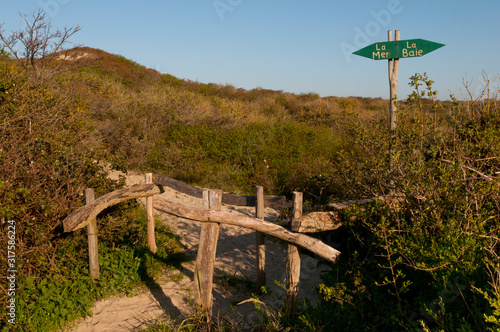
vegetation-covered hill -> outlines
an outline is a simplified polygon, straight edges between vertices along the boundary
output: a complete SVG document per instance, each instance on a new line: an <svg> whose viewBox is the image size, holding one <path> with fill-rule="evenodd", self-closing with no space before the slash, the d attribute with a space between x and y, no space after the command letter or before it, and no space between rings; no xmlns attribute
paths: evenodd
<svg viewBox="0 0 500 332"><path fill-rule="evenodd" d="M326 200L333 192L332 188L319 192L314 188L306 189L315 183L308 180L315 173L327 173L332 171L332 162L337 158L340 146L347 146L351 144L343 133L346 122L359 120L349 119L348 114L359 114L364 122L382 119L387 102L381 99L320 97L315 94L298 95L276 91L257 89L247 91L228 85L206 84L183 80L145 68L125 58L89 48L78 48L66 52L59 57L71 63L73 70L61 75L72 84L60 81L72 94L79 97L81 107L85 109L96 130L93 135L112 159L129 167L161 173L191 183L231 190L251 192L254 185L265 185L267 191L285 195L295 190L303 190L320 200Z"/></svg>
<svg viewBox="0 0 500 332"><path fill-rule="evenodd" d="M411 78L417 92L406 102L401 102L397 135L390 150L386 99L321 97L313 93L300 95L263 89L243 90L230 85L204 84L181 79L146 68L123 57L86 47L61 52L43 68L26 66L3 51L0 62L0 214L3 222L14 220L16 227L16 261L18 273L17 320L21 329L50 330L87 313L91 302L111 290L122 291L144 281L154 259L146 254L143 223L118 223L118 219L140 219L140 209L133 205L120 205L101 222L107 225L102 237L103 276L97 284L86 278L86 248L84 232L62 233L61 220L84 202L83 188L94 187L98 196L121 185L106 178L106 165L119 169L134 169L162 174L192 184L239 193L252 193L254 185L263 185L268 193L289 195L294 191L303 191L311 204L356 199L395 192L405 196L396 206L377 202L363 210L346 212L346 226L330 236L341 245L342 258L320 288L323 300L319 305L304 307L296 320L278 322L279 327L309 330L399 330L404 329L483 330L495 327L499 306L498 232L500 212L499 182L500 162L500 112L498 101L490 98L476 101L440 103L432 100L432 83L424 75ZM161 253L161 261L173 264L180 258L175 244ZM0 244L6 249L9 240L5 227ZM12 328L4 317L4 329ZM392 173L388 166L390 158L393 162Z"/></svg>

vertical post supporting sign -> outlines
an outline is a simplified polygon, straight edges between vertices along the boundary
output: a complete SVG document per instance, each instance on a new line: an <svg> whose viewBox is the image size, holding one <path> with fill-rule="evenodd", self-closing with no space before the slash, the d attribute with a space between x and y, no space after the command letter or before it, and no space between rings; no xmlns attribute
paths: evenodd
<svg viewBox="0 0 500 332"><path fill-rule="evenodd" d="M394 147L396 136L397 112L397 104L396 106L397 98L398 79L399 65L399 57L394 59L388 59L388 68L390 91L390 113L389 154L389 174L393 173L394 157ZM394 180L390 174L389 181L389 185L391 192L394 187ZM400 41L400 30L395 30L395 37L394 41ZM392 30L388 30L388 41L391 42L393 41Z"/></svg>
<svg viewBox="0 0 500 332"><path fill-rule="evenodd" d="M390 124L391 136L392 136L396 127L397 120L396 107L396 103L398 82L399 58L393 59L388 59L390 92ZM400 30L395 30L395 41L400 41ZM388 41L391 42L392 40L392 30L388 30Z"/></svg>

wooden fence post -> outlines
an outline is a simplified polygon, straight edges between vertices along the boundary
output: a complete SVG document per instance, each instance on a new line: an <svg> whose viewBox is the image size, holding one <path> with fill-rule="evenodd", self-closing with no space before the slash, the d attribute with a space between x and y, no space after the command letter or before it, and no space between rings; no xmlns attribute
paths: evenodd
<svg viewBox="0 0 500 332"><path fill-rule="evenodd" d="M95 218L88 223L87 228L88 241L89 257L89 273L91 277L95 279L99 277L99 265L98 254L97 223ZM92 204L95 200L95 194L94 189L90 188L85 189L86 203L87 205Z"/></svg>
<svg viewBox="0 0 500 332"><path fill-rule="evenodd" d="M197 255L194 279L196 292L195 297L196 303L206 315L207 321L211 320L213 299L212 295L214 267L216 251L219 233L219 223L204 222L201 226L200 240ZM222 192L219 190L212 190L204 189L203 194L203 204L205 209L220 211L222 203Z"/></svg>
<svg viewBox="0 0 500 332"><path fill-rule="evenodd" d="M262 287L266 286L265 260L265 240L264 233L260 232L256 232L257 264L257 294L260 295L262 294ZM264 220L264 190L262 186L256 186L256 218Z"/></svg>
<svg viewBox="0 0 500 332"><path fill-rule="evenodd" d="M289 318L294 314L299 285L300 273L301 260L300 262L299 247L288 243L287 258L287 285L286 308L286 313ZM297 225L296 225L293 220L302 216L303 197L303 193L299 192L293 192L293 201L292 214L290 224L290 231L297 231L298 229Z"/></svg>
<svg viewBox="0 0 500 332"><path fill-rule="evenodd" d="M157 253L157 247L155 241L155 223L153 207L153 197L149 195L146 199L146 203L147 225L147 241L149 249L153 253ZM153 184L152 177L152 173L145 173L145 184Z"/></svg>

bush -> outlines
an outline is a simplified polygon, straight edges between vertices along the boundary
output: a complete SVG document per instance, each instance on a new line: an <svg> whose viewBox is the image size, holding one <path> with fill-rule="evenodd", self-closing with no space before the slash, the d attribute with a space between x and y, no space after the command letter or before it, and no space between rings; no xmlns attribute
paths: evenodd
<svg viewBox="0 0 500 332"><path fill-rule="evenodd" d="M19 331L51 331L65 327L74 320L91 315L90 309L97 299L116 294L133 294L139 286L153 288L158 286L153 280L167 269L179 268L181 262L185 260L182 250L182 246L167 227L158 222L156 226L156 238L159 246L157 254L152 254L147 247L145 211L135 203L128 202L114 208L103 218L99 218L99 257L100 277L96 281L89 278L88 263L87 238L85 230L79 230L68 235L66 239L57 243L52 266L45 275L35 276L23 276L18 285L19 293L16 311L16 323ZM12 325L2 322L3 326L2 331L12 331Z"/></svg>
<svg viewBox="0 0 500 332"><path fill-rule="evenodd" d="M498 296L498 276L497 221L500 216L500 183L497 176L500 166L498 137L500 133L500 109L469 108L468 113L461 103L448 104L450 108L437 113L433 103L428 104L428 108L416 97L402 110L397 140L393 146L394 173L380 176L382 192L394 191L403 195L399 200L374 203L345 213L345 229L332 234L332 241L342 243L340 262L326 278L319 290L324 302L307 312L316 319L317 325L354 330L494 330L487 322L497 322ZM384 143L371 136L367 139L357 134L362 145L373 147ZM432 82L422 75L411 78L425 85L432 97ZM381 160L376 157L369 167L377 167L389 160L385 154ZM361 183L370 183L370 176L357 171ZM394 179L395 187L391 187L387 177ZM491 101L483 104L496 104Z"/></svg>

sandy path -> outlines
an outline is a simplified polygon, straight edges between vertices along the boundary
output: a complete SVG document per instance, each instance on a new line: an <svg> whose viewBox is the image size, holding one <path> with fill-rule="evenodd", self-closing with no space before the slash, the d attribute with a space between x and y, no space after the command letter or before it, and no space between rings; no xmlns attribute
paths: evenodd
<svg viewBox="0 0 500 332"><path fill-rule="evenodd" d="M175 272L176 276L165 276L156 282L158 287L132 297L114 297L97 302L92 310L93 314L68 331L76 332L99 331L139 331L167 316L176 317L189 314L192 309L192 296L194 263L184 263L180 272ZM256 315L251 302L235 307L230 305L251 298L253 290L230 287L224 281L230 276L236 276L242 279L256 280L255 263L255 232L247 229L229 225L221 225L216 257L214 291L214 313L235 318L243 324L252 322ZM285 282L286 247L276 241L266 238L266 272L268 288L283 298L286 292L274 283L274 280ZM201 223L176 217L155 211L175 232L186 247L186 254L193 261L195 260L199 237ZM319 265L318 260L302 254L302 264L299 296L314 300L313 288L321 282L319 274L329 268L325 265ZM167 190L163 195L172 201L196 208L202 208L202 201L172 190ZM223 211L250 216L254 216L254 208L223 206ZM129 172L126 178L127 185L144 183L143 175ZM265 208L265 220L276 220L280 212L270 208ZM277 296L265 295L259 298L267 303L277 302ZM118 178L118 172L111 175Z"/></svg>

